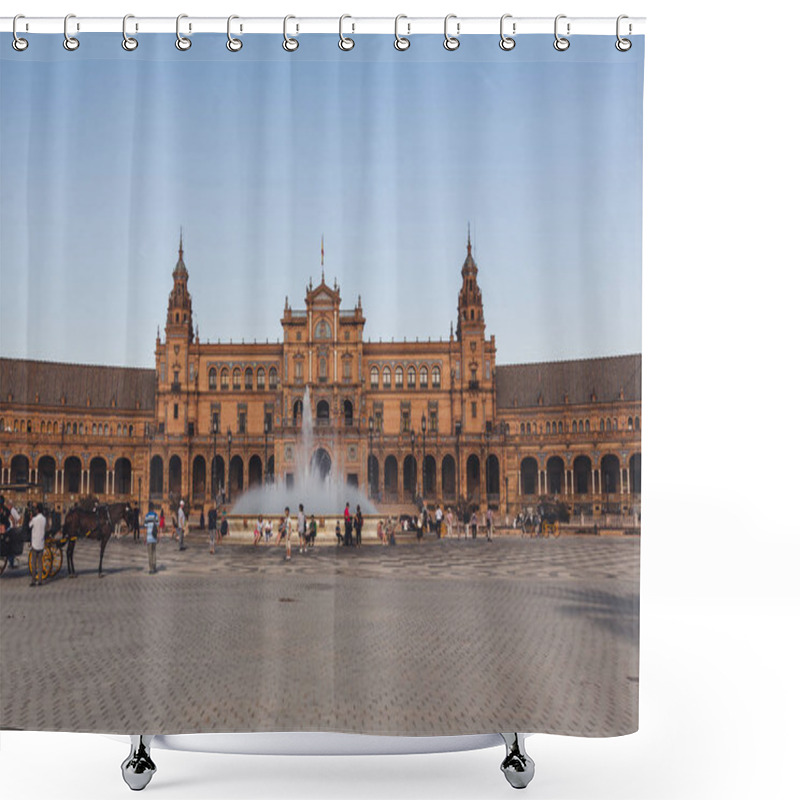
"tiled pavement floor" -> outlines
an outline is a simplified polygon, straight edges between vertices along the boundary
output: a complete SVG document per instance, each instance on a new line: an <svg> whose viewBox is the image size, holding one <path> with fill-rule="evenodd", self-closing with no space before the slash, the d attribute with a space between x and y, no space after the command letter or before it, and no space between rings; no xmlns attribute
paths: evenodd
<svg viewBox="0 0 800 800"><path fill-rule="evenodd" d="M96 576L99 545L82 541L75 552L80 577L67 580L66 569L42 587L30 588L27 569L7 570L0 581L0 726L13 729L168 733L212 731L310 730L417 735L482 733L504 729L602 736L629 732L637 728L639 567L639 537L566 537L544 540L497 537L494 542L446 540L359 549L326 547L284 562L282 548L223 545L212 557L199 533L182 553L170 538L158 545L159 574L147 575L146 547L127 538L108 543L103 580Z"/></svg>

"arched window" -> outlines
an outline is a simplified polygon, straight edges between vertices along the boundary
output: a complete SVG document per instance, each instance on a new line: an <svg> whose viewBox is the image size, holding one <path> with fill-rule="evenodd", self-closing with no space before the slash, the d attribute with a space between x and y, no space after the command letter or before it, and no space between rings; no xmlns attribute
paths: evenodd
<svg viewBox="0 0 800 800"><path fill-rule="evenodd" d="M324 356L319 358L319 380L323 382L327 381L327 360Z"/></svg>
<svg viewBox="0 0 800 800"><path fill-rule="evenodd" d="M221 390L225 391L229 389L229 373L227 369L223 368L220 374L220 386Z"/></svg>
<svg viewBox="0 0 800 800"><path fill-rule="evenodd" d="M370 387L373 389L377 389L379 385L379 371L377 367L373 366L370 370Z"/></svg>
<svg viewBox="0 0 800 800"><path fill-rule="evenodd" d="M577 433L578 432L577 423L574 419L572 422L572 431L573 433Z"/></svg>
<svg viewBox="0 0 800 800"><path fill-rule="evenodd" d="M93 423L92 426L92 435L97 435L97 427L96 423Z"/></svg>
<svg viewBox="0 0 800 800"><path fill-rule="evenodd" d="M414 367L410 366L407 371L407 385L409 389L414 389L416 384L416 371Z"/></svg>
<svg viewBox="0 0 800 800"><path fill-rule="evenodd" d="M320 339L331 339L331 328L329 324L326 320L323 319L319 321L315 327L314 334L315 338Z"/></svg>
<svg viewBox="0 0 800 800"><path fill-rule="evenodd" d="M265 371L263 368L259 368L256 375L256 383L258 391L263 391L265 388Z"/></svg>
<svg viewBox="0 0 800 800"><path fill-rule="evenodd" d="M563 433L563 424L560 420L558 423L558 433Z"/></svg>
<svg viewBox="0 0 800 800"><path fill-rule="evenodd" d="M441 385L441 372L439 366L434 366L432 369L432 388L439 389Z"/></svg>
<svg viewBox="0 0 800 800"><path fill-rule="evenodd" d="M422 366L420 369L420 388L428 388L428 370L426 366Z"/></svg>
<svg viewBox="0 0 800 800"><path fill-rule="evenodd" d="M108 424L105 424L103 427L103 435L107 437L109 434L109 428Z"/></svg>
<svg viewBox="0 0 800 800"><path fill-rule="evenodd" d="M386 389L391 388L391 371L387 365L383 370L383 387Z"/></svg>
<svg viewBox="0 0 800 800"><path fill-rule="evenodd" d="M520 423L520 434L524 434L525 432L525 423Z"/></svg>
<svg viewBox="0 0 800 800"><path fill-rule="evenodd" d="M579 420L578 429L581 434L582 433L584 432L584 423L582 419L580 422Z"/></svg>
<svg viewBox="0 0 800 800"><path fill-rule="evenodd" d="M217 390L217 370L213 367L209 370L208 377L208 386L209 390Z"/></svg>
<svg viewBox="0 0 800 800"><path fill-rule="evenodd" d="M584 424L585 426L585 431L588 432L590 431L590 421L587 419Z"/></svg>
<svg viewBox="0 0 800 800"><path fill-rule="evenodd" d="M633 419L632 417L628 417L627 424L627 428L629 431L633 430Z"/></svg>
<svg viewBox="0 0 800 800"><path fill-rule="evenodd" d="M237 391L241 389L241 372L239 368L235 368L233 372L233 387L232 385L233 390Z"/></svg>
<svg viewBox="0 0 800 800"><path fill-rule="evenodd" d="M245 375L244 382L245 390L250 391L253 389L253 371L249 366L245 371Z"/></svg>
<svg viewBox="0 0 800 800"><path fill-rule="evenodd" d="M527 427L527 433L530 434L531 432L531 423L529 422L526 427Z"/></svg>
<svg viewBox="0 0 800 800"><path fill-rule="evenodd" d="M278 375L276 367L271 367L269 371L269 386L270 390L274 390L277 388L278 380Z"/></svg>
<svg viewBox="0 0 800 800"><path fill-rule="evenodd" d="M81 422L79 425L79 434L82 435L84 434L84 423Z"/></svg>
<svg viewBox="0 0 800 800"><path fill-rule="evenodd" d="M637 416L635 419L635 430L640 430L640 418Z"/></svg>
<svg viewBox="0 0 800 800"><path fill-rule="evenodd" d="M395 388L402 388L403 386L404 375L402 367L397 366L395 370Z"/></svg>

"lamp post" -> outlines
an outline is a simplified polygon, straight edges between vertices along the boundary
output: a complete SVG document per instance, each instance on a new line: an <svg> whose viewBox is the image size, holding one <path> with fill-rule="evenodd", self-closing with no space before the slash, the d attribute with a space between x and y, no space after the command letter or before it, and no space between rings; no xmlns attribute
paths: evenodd
<svg viewBox="0 0 800 800"><path fill-rule="evenodd" d="M227 433L228 454L227 473L227 484L226 501L230 503L230 484L231 462L231 456L232 434L230 428L228 428Z"/></svg>
<svg viewBox="0 0 800 800"><path fill-rule="evenodd" d="M375 421L373 416L370 416L368 421L369 433L369 445L368 468L368 495L371 500L373 496L372 465L372 447Z"/></svg>
<svg viewBox="0 0 800 800"><path fill-rule="evenodd" d="M460 479L461 475L460 468L460 448L461 422L456 420L455 425L456 447L456 462L457 484L457 502L460 502L461 496L461 483Z"/></svg>
<svg viewBox="0 0 800 800"><path fill-rule="evenodd" d="M426 487L425 482L426 473L425 469L426 447L426 429L427 423L426 416L423 412L421 420L421 427L423 440L422 451L422 499L424 504Z"/></svg>
<svg viewBox="0 0 800 800"><path fill-rule="evenodd" d="M267 466L269 463L269 433L272 426L272 421L266 413L264 416L264 486L267 486Z"/></svg>
<svg viewBox="0 0 800 800"><path fill-rule="evenodd" d="M216 508L217 489L215 472L216 462L216 438L219 426L217 417L214 413L212 416L212 426L213 448L211 472L211 490L212 500Z"/></svg>
<svg viewBox="0 0 800 800"><path fill-rule="evenodd" d="M412 428L410 434L412 450L412 463L414 463L415 470L414 479L414 487L412 500L416 499L417 492L416 477L415 447L415 432Z"/></svg>

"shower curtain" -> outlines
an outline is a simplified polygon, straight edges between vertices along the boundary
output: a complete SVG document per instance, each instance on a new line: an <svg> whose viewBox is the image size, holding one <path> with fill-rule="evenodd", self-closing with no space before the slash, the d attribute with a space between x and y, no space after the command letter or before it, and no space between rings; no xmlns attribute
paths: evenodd
<svg viewBox="0 0 800 800"><path fill-rule="evenodd" d="M0 311L0 482L3 494L0 659L2 728L51 731L152 732L321 731L429 737L511 730L605 737L633 732L638 724L639 539L641 522L641 127L644 40L620 50L613 35L575 37L567 49L544 34L520 38L511 49L498 48L498 36L472 35L451 51L434 35L411 36L408 48L389 35L353 35L351 47L333 34L249 36L179 35L150 34L123 48L118 34L52 35L29 35L26 50L2 44Z"/></svg>

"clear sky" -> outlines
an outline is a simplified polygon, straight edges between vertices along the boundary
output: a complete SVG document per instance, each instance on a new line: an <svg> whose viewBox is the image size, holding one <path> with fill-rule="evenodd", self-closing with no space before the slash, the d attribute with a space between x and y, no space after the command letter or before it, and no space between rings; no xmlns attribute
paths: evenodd
<svg viewBox="0 0 800 800"><path fill-rule="evenodd" d="M31 35L27 52L0 47L0 353L10 357L151 367L157 326L163 329L181 225L195 317L202 340L278 340L285 296L294 308L303 309L305 286L320 277L320 236L325 235L325 280L339 279L345 309L353 307L361 294L369 339L447 337L455 312L470 221L488 332L497 338L499 364L621 354L641 351L641 174L643 38L627 54L616 51L613 37L574 37L569 51L557 53L549 36L521 37L513 52L501 52L495 36L464 36L458 52L445 52L440 36L414 36L409 51L397 53L391 36L357 36L354 51L342 53L331 35L302 35L299 51L287 55L276 36L247 36L241 53L230 54L221 35L197 35L189 52L176 51L173 35L142 35L136 52L124 52L118 34L86 34L78 51L66 53L61 35Z"/></svg>

